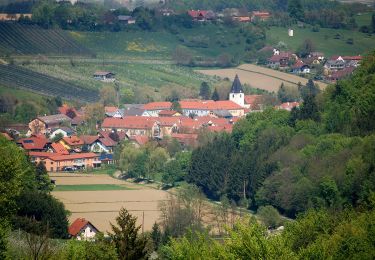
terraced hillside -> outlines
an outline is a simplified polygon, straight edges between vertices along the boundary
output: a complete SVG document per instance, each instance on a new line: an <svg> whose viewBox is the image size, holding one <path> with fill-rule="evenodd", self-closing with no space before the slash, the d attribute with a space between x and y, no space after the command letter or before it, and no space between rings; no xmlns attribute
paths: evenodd
<svg viewBox="0 0 375 260"><path fill-rule="evenodd" d="M0 53L6 54L21 55L47 54L50 55L73 55L86 56L94 54L89 50L77 42L65 31L57 29L51 29L47 30L37 26L31 25L24 25L12 23L8 23L0 22Z"/></svg>
<svg viewBox="0 0 375 260"><path fill-rule="evenodd" d="M52 96L60 96L65 99L92 102L99 100L99 95L97 90L87 89L56 78L39 73L28 69L13 65L0 65L0 85L13 88L25 89L42 94Z"/></svg>

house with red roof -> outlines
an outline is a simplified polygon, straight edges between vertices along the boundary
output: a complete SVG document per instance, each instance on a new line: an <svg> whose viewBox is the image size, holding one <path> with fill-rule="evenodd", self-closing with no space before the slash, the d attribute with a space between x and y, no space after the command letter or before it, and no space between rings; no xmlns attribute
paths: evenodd
<svg viewBox="0 0 375 260"><path fill-rule="evenodd" d="M30 122L28 125L29 127L29 135L42 134L49 134L53 128L58 128L62 126L64 124L70 125L71 119L72 118L70 118L64 114L58 114L54 115L51 115L38 117Z"/></svg>
<svg viewBox="0 0 375 260"><path fill-rule="evenodd" d="M140 135L137 135L129 137L129 141L134 144L138 148L143 146L149 142L149 138L148 136Z"/></svg>
<svg viewBox="0 0 375 260"><path fill-rule="evenodd" d="M92 240L99 231L91 222L83 218L78 218L68 227L68 232L71 238L74 238L78 240Z"/></svg>
<svg viewBox="0 0 375 260"><path fill-rule="evenodd" d="M113 130L124 133L128 136L140 135L144 135L148 136L152 138L160 137L161 131L159 126L155 117L135 116L127 116L123 118L105 118L102 124L102 130L109 132Z"/></svg>
<svg viewBox="0 0 375 260"><path fill-rule="evenodd" d="M193 147L197 146L198 142L198 134L180 133L173 133L171 136L172 138L177 140L183 148L184 147Z"/></svg>
<svg viewBox="0 0 375 260"><path fill-rule="evenodd" d="M81 135L80 138L81 139L83 143L82 150L86 152L101 153L111 153L112 151L112 146L114 146L115 145L111 145L111 147L107 147L106 144L105 146L98 135Z"/></svg>
<svg viewBox="0 0 375 260"><path fill-rule="evenodd" d="M207 21L211 21L215 19L216 19L216 13L210 10L189 10L188 13L189 16L192 17L193 21L198 21L202 22Z"/></svg>
<svg viewBox="0 0 375 260"><path fill-rule="evenodd" d="M58 143L53 143L51 144L51 148L53 152L59 154L68 155L69 153L69 152L61 143L57 142Z"/></svg>
<svg viewBox="0 0 375 260"><path fill-rule="evenodd" d="M167 101L165 102L151 102L144 105L143 105L142 109L144 109L143 117L144 116L158 117L160 112L163 111L171 110L172 103Z"/></svg>
<svg viewBox="0 0 375 260"><path fill-rule="evenodd" d="M301 60L297 60L293 66L292 64L291 70L292 68L292 73L297 74L309 74L310 72L310 66L306 64Z"/></svg>
<svg viewBox="0 0 375 260"><path fill-rule="evenodd" d="M67 150L71 151L80 152L81 152L82 148L82 147L84 144L84 142L77 136L68 136L63 138L59 141Z"/></svg>
<svg viewBox="0 0 375 260"><path fill-rule="evenodd" d="M250 109L250 113L252 111L261 111L263 108L263 95L245 95L244 100L244 107Z"/></svg>
<svg viewBox="0 0 375 260"><path fill-rule="evenodd" d="M46 152L36 152L32 151L28 153L32 161L37 163L42 162L45 164L47 171L52 172L57 172L62 171L68 167L72 168L73 167L79 169L88 169L97 168L101 166L101 162L98 154L92 153L88 153L62 154Z"/></svg>
<svg viewBox="0 0 375 260"><path fill-rule="evenodd" d="M268 21L266 20L270 19L271 15L269 12L265 11L253 11L251 14L251 20L252 22L259 21Z"/></svg>
<svg viewBox="0 0 375 260"><path fill-rule="evenodd" d="M51 144L51 141L41 135L37 135L39 136L32 136L28 138L24 138L18 139L16 143L20 146L25 150L28 151L36 151L40 152L47 151L47 150Z"/></svg>
<svg viewBox="0 0 375 260"><path fill-rule="evenodd" d="M328 77L329 80L333 82L335 82L339 80L343 79L348 76L352 74L355 69L355 67L348 67L341 70L335 71L333 71Z"/></svg>
<svg viewBox="0 0 375 260"><path fill-rule="evenodd" d="M275 108L280 109L290 111L295 107L299 107L300 105L300 103L298 102L285 102Z"/></svg>
<svg viewBox="0 0 375 260"><path fill-rule="evenodd" d="M274 55L268 59L268 66L272 68L286 67L289 65L289 61L293 60L291 59L297 57L291 52L280 52L280 54L278 55Z"/></svg>

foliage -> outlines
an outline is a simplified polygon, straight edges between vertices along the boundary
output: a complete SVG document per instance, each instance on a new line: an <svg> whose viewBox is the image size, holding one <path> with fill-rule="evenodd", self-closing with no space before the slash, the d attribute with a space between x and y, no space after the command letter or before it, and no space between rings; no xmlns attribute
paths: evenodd
<svg viewBox="0 0 375 260"><path fill-rule="evenodd" d="M111 223L112 233L109 234L113 244L116 248L119 259L146 259L148 252L146 252L146 246L148 242L148 238L138 234L140 226L136 226L136 219L138 218L132 216L125 208L122 208L119 213L119 215L116 219L116 225Z"/></svg>
<svg viewBox="0 0 375 260"><path fill-rule="evenodd" d="M268 205L266 206L262 206L258 208L257 213L257 214L260 218L266 227L271 228L276 228L282 224L283 222L279 213L274 207Z"/></svg>
<svg viewBox="0 0 375 260"><path fill-rule="evenodd" d="M43 162L39 162L39 163L35 165L35 170L37 189L43 192L48 193L53 190L53 185L50 180L45 166Z"/></svg>
<svg viewBox="0 0 375 260"><path fill-rule="evenodd" d="M202 99L206 100L210 99L211 93L210 87L209 86L207 82L202 82L200 88L199 96L203 98Z"/></svg>
<svg viewBox="0 0 375 260"><path fill-rule="evenodd" d="M105 106L117 105L117 101L116 99L117 93L114 87L112 86L106 86L100 89L100 99L101 103Z"/></svg>
<svg viewBox="0 0 375 260"><path fill-rule="evenodd" d="M297 88L292 86L285 86L284 83L282 83L277 93L278 98L280 102L292 102L296 101L300 99L300 94Z"/></svg>
<svg viewBox="0 0 375 260"><path fill-rule="evenodd" d="M220 100L220 97L218 92L216 88L215 88L211 98L212 100L216 101Z"/></svg>

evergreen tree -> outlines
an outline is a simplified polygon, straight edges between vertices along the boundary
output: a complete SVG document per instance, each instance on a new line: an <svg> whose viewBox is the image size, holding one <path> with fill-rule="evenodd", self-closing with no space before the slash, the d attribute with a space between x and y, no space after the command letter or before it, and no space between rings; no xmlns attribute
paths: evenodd
<svg viewBox="0 0 375 260"><path fill-rule="evenodd" d="M172 103L171 110L177 111L177 112L181 113L183 112L180 104L178 101L173 101Z"/></svg>
<svg viewBox="0 0 375 260"><path fill-rule="evenodd" d="M291 17L297 20L302 20L303 16L304 18L304 13L301 2L300 0L289 0L288 3L288 10L290 17Z"/></svg>
<svg viewBox="0 0 375 260"><path fill-rule="evenodd" d="M220 97L218 92L216 88L215 88L213 93L212 96L212 100L216 101L220 100Z"/></svg>
<svg viewBox="0 0 375 260"><path fill-rule="evenodd" d="M375 31L375 14L372 14L371 26L373 31L374 33Z"/></svg>
<svg viewBox="0 0 375 260"><path fill-rule="evenodd" d="M43 192L48 193L53 190L53 186L47 172L47 170L43 162L38 162L40 163L36 164L35 171L36 169L36 177L37 189Z"/></svg>
<svg viewBox="0 0 375 260"><path fill-rule="evenodd" d="M203 98L201 99L208 100L210 98L211 94L210 88L207 82L202 82L200 87L200 91L199 96Z"/></svg>
<svg viewBox="0 0 375 260"><path fill-rule="evenodd" d="M154 250L156 250L156 252L161 244L162 240L162 233L158 224L155 222L152 228L151 234L152 242L153 240Z"/></svg>
<svg viewBox="0 0 375 260"><path fill-rule="evenodd" d="M111 222L111 226L113 233L110 233L109 235L113 242L116 248L119 259L130 260L142 259L146 259L147 253L146 247L148 240L144 237L140 237L138 233L141 227L142 226L136 226L136 222L137 218L133 216L124 208L122 208L119 213L119 215L116 219L117 225L113 225Z"/></svg>

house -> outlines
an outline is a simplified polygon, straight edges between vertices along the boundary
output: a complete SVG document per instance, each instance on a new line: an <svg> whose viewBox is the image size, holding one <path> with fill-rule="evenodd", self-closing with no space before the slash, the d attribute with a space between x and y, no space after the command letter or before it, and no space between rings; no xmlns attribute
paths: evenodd
<svg viewBox="0 0 375 260"><path fill-rule="evenodd" d="M140 135L144 135L148 136L152 138L160 137L160 127L154 117L148 117L140 116L142 117L132 116L121 118L105 118L102 124L102 130L110 132L110 131L115 130L120 133L122 132L129 136Z"/></svg>
<svg viewBox="0 0 375 260"><path fill-rule="evenodd" d="M206 116L210 114L216 110L227 110L231 115L235 117L239 116L239 117L244 115L244 109L242 106L231 100L223 100L219 101L207 100L183 100L179 102L184 116L188 116L195 115L199 117Z"/></svg>
<svg viewBox="0 0 375 260"><path fill-rule="evenodd" d="M328 60L327 60L324 66L327 69L332 71L339 70L343 69L344 68L346 63L344 59L340 56L333 56Z"/></svg>
<svg viewBox="0 0 375 260"><path fill-rule="evenodd" d="M53 139L58 135L62 135L60 136L65 137L72 136L75 132L75 131L69 127L67 127L61 126L63 127L55 128L51 129L51 132L49 136L49 139Z"/></svg>
<svg viewBox="0 0 375 260"><path fill-rule="evenodd" d="M52 152L59 154L68 155L69 153L69 151L60 143L53 143L52 142L51 147Z"/></svg>
<svg viewBox="0 0 375 260"><path fill-rule="evenodd" d="M235 16L234 18L233 16L233 21L238 21L236 22L244 23L251 22L251 18L248 16Z"/></svg>
<svg viewBox="0 0 375 260"><path fill-rule="evenodd" d="M55 153L45 152L33 152L33 151L28 153L32 161L37 163L42 162L45 164L47 171L52 172L56 172L63 171L67 167L74 167L78 169L88 169L97 168L101 166L101 162L98 155L94 153L84 153L66 154L68 155Z"/></svg>
<svg viewBox="0 0 375 260"><path fill-rule="evenodd" d="M253 11L251 14L251 20L252 22L259 21L267 21L271 16L271 14L269 12L265 11Z"/></svg>
<svg viewBox="0 0 375 260"><path fill-rule="evenodd" d="M280 109L290 111L295 107L299 107L300 105L300 103L298 102L285 102L275 108Z"/></svg>
<svg viewBox="0 0 375 260"><path fill-rule="evenodd" d="M280 52L279 55L274 55L268 59L268 66L272 68L286 67L289 65L289 61L293 59L291 58L295 58L297 57L290 52Z"/></svg>
<svg viewBox="0 0 375 260"><path fill-rule="evenodd" d="M108 153L113 153L113 151L115 147L118 143L119 141L128 139L128 136L123 132L113 130L107 131L99 131L98 137L101 144L108 149Z"/></svg>
<svg viewBox="0 0 375 260"><path fill-rule="evenodd" d="M42 134L49 134L51 131L51 129L58 128L62 126L63 124L70 125L71 120L72 119L67 116L63 114L55 114L57 115L53 115L38 117L30 122L28 126L29 126L29 135Z"/></svg>
<svg viewBox="0 0 375 260"><path fill-rule="evenodd" d="M21 146L24 150L29 151L36 151L38 152L47 151L47 150L51 144L51 141L50 141L42 135L37 135L39 136L32 136L28 138L22 138L17 140L17 145Z"/></svg>
<svg viewBox="0 0 375 260"><path fill-rule="evenodd" d="M124 107L124 116L142 116L144 114L145 110L143 108L144 105L142 104L125 104Z"/></svg>
<svg viewBox="0 0 375 260"><path fill-rule="evenodd" d="M84 144L84 143L79 137L75 136L68 136L63 138L59 141L67 150L76 152L80 152L82 151L82 147Z"/></svg>
<svg viewBox="0 0 375 260"><path fill-rule="evenodd" d="M129 25L130 24L134 24L136 23L136 19L131 16L121 15L120 14L117 18L120 23Z"/></svg>
<svg viewBox="0 0 375 260"><path fill-rule="evenodd" d="M297 60L295 64L291 67L292 71L292 73L297 74L309 74L310 72L310 66L306 64L301 60Z"/></svg>
<svg viewBox="0 0 375 260"><path fill-rule="evenodd" d="M145 116L158 117L159 113L162 111L171 109L172 103L170 102L152 102L147 104L146 104L141 108L145 110L144 111L143 115Z"/></svg>
<svg viewBox="0 0 375 260"><path fill-rule="evenodd" d="M343 56L342 58L346 63L346 67L358 67L360 64L362 60L362 56L358 55L359 56Z"/></svg>
<svg viewBox="0 0 375 260"><path fill-rule="evenodd" d="M320 52L311 52L309 55L309 57L311 57L315 58L321 62L325 60L325 56L324 53Z"/></svg>
<svg viewBox="0 0 375 260"><path fill-rule="evenodd" d="M82 150L86 152L101 153L110 153L112 152L111 149L107 147L100 141L100 137L97 135L81 135L80 138L83 142Z"/></svg>
<svg viewBox="0 0 375 260"><path fill-rule="evenodd" d="M216 15L213 11L209 10L189 10L188 13L188 15L192 17L193 21L201 21L199 22L210 21L216 19Z"/></svg>
<svg viewBox="0 0 375 260"><path fill-rule="evenodd" d="M103 71L96 71L93 76L95 80L98 80L104 82L114 82L115 80L115 74L111 72Z"/></svg>
<svg viewBox="0 0 375 260"><path fill-rule="evenodd" d="M99 158L102 164L106 165L110 165L115 163L115 162L113 154L111 154L102 153Z"/></svg>
<svg viewBox="0 0 375 260"><path fill-rule="evenodd" d="M174 117L178 116L177 117L181 116L181 113L178 112L173 110L164 110L160 112L159 113L159 117Z"/></svg>
<svg viewBox="0 0 375 260"><path fill-rule="evenodd" d="M355 69L355 67L348 67L341 70L335 71L333 71L331 75L328 76L328 79L333 82L335 82L344 78L352 74Z"/></svg>
<svg viewBox="0 0 375 260"><path fill-rule="evenodd" d="M112 107L106 106L105 109L105 115L108 117L119 118L123 118L125 115L125 109L120 109L116 107Z"/></svg>
<svg viewBox="0 0 375 260"><path fill-rule="evenodd" d="M140 135L137 135L129 137L129 141L135 145L133 146L139 147L137 148L144 146L147 142L148 144L149 140L148 136Z"/></svg>
<svg viewBox="0 0 375 260"><path fill-rule="evenodd" d="M92 223L87 220L83 218L78 218L68 227L68 232L71 238L74 238L78 240L91 240L95 238L95 236L99 231Z"/></svg>
<svg viewBox="0 0 375 260"><path fill-rule="evenodd" d="M249 109L251 113L251 111L262 111L263 109L263 95L245 95L244 102L244 107Z"/></svg>
<svg viewBox="0 0 375 260"><path fill-rule="evenodd" d="M22 18L27 18L31 20L32 16L32 14L30 13L0 13L0 21L17 21L21 19Z"/></svg>
<svg viewBox="0 0 375 260"><path fill-rule="evenodd" d="M193 147L197 146L198 142L198 134L191 134L177 133L173 133L171 136L172 138L177 140L183 148L184 147Z"/></svg>

